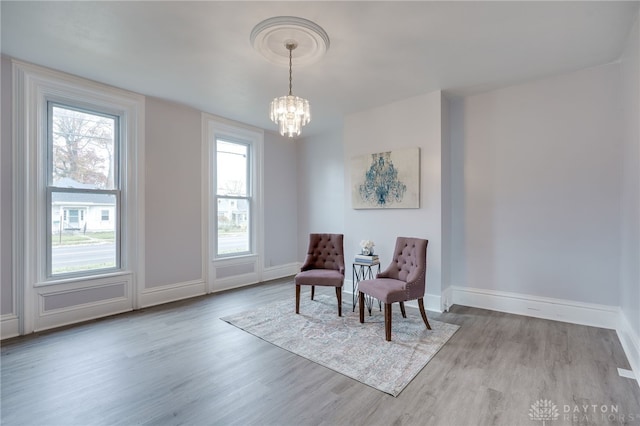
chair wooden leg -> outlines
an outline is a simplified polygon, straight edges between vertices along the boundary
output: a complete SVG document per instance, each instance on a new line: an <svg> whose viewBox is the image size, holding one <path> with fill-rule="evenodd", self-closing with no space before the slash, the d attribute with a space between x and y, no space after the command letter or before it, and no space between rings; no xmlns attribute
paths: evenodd
<svg viewBox="0 0 640 426"><path fill-rule="evenodd" d="M418 304L422 318L428 330L431 330L431 327L427 319L426 313L424 307L423 299L421 298L418 299Z"/></svg>
<svg viewBox="0 0 640 426"><path fill-rule="evenodd" d="M300 285L296 285L296 314L299 314L300 298L300 294L301 290Z"/></svg>
<svg viewBox="0 0 640 426"><path fill-rule="evenodd" d="M404 302L399 302L400 307L402 316L404 317L402 318L406 318L406 314Z"/></svg>
<svg viewBox="0 0 640 426"><path fill-rule="evenodd" d="M311 300L314 300L315 288L316 287L312 285L311 288Z"/></svg>
<svg viewBox="0 0 640 426"><path fill-rule="evenodd" d="M387 303L385 303L384 315L385 319L385 335L386 341L391 341L391 331L392 313L392 309L391 304Z"/></svg>
<svg viewBox="0 0 640 426"><path fill-rule="evenodd" d="M359 298L358 302L359 306L359 317L360 323L364 323L364 293L360 292L359 293Z"/></svg>
<svg viewBox="0 0 640 426"><path fill-rule="evenodd" d="M342 292L340 287L335 287L338 304L338 315L341 316L342 316Z"/></svg>

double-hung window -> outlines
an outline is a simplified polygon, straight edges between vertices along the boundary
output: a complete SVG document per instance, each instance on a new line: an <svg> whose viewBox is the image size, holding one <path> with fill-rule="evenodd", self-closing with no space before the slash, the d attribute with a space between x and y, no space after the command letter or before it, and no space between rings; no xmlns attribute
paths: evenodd
<svg viewBox="0 0 640 426"><path fill-rule="evenodd" d="M252 158L251 145L245 142L231 140L227 138L216 138L216 190L217 220L216 257L222 257L242 255L252 253L252 209L253 203L252 199L251 170Z"/></svg>
<svg viewBox="0 0 640 426"><path fill-rule="evenodd" d="M47 181L45 186L47 207L47 253L46 260L47 276L52 278L67 275L85 275L120 268L120 232L119 225L121 198L119 155L119 116L107 113L49 101L47 105ZM114 220L109 220L109 212L114 212Z"/></svg>
<svg viewBox="0 0 640 426"><path fill-rule="evenodd" d="M264 212L262 200L263 182L262 170L264 134L262 130L223 119L218 118L205 113L202 117L203 133L203 170L206 174L206 184L202 187L203 204L209 207L205 225L208 238L207 243L203 248L204 260L208 265L206 270L208 290L212 292L258 282L262 279L263 268Z"/></svg>
<svg viewBox="0 0 640 426"><path fill-rule="evenodd" d="M13 140L14 165L13 186L14 199L13 266L15 304L20 310L18 330L22 334L129 310L136 306L144 283L144 178L144 97L136 94L63 73L12 60L13 72L14 117Z"/></svg>

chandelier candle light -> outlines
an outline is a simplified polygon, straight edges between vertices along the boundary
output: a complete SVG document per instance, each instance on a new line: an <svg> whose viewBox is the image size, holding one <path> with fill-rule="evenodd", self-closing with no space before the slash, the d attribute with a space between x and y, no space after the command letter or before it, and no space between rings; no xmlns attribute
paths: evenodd
<svg viewBox="0 0 640 426"><path fill-rule="evenodd" d="M291 138L300 135L302 127L310 122L311 117L310 112L310 105L308 100L293 95L292 90L292 52L298 45L295 41L290 40L285 43L286 48L289 52L289 95L275 98L271 103L270 110L270 117L272 121L279 125L279 131L282 136L287 136Z"/></svg>

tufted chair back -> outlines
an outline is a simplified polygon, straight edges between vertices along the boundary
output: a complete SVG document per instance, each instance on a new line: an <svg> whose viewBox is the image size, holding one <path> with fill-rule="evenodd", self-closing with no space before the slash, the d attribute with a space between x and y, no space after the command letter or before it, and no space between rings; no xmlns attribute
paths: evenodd
<svg viewBox="0 0 640 426"><path fill-rule="evenodd" d="M423 297L425 292L426 270L427 263L426 256L428 240L416 238L402 237L397 237L396 244L391 263L388 268L378 276L400 280L406 282L407 300L411 300Z"/></svg>
<svg viewBox="0 0 640 426"><path fill-rule="evenodd" d="M343 234L315 234L310 234L309 244L306 257L305 262L301 269L303 271L314 269L325 269L336 270L344 275L345 270L343 250Z"/></svg>

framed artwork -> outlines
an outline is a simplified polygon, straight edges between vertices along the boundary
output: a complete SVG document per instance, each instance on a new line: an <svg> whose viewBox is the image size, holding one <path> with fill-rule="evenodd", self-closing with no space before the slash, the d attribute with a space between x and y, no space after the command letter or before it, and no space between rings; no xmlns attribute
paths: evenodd
<svg viewBox="0 0 640 426"><path fill-rule="evenodd" d="M419 208L420 162L420 153L419 148L411 148L377 153L351 158L352 208L357 209Z"/></svg>

